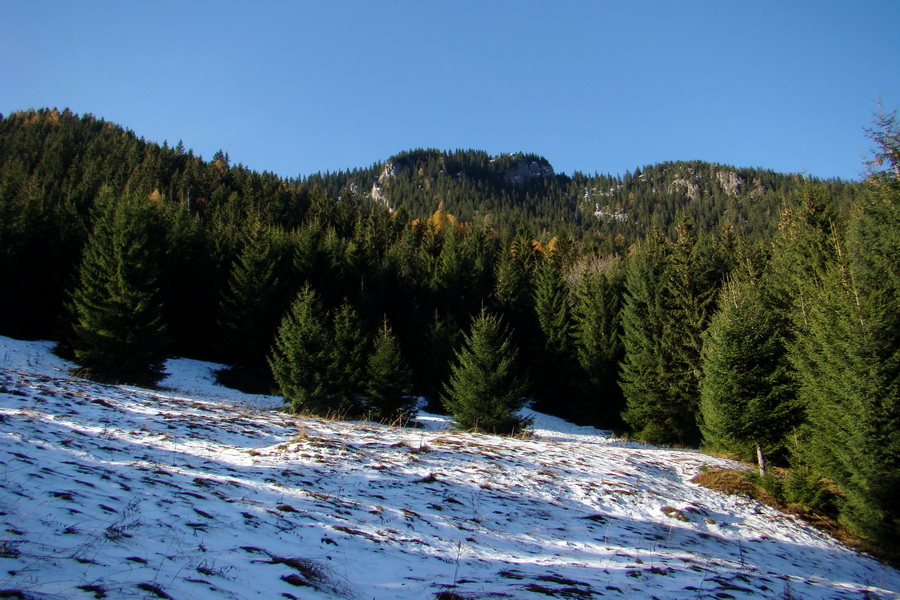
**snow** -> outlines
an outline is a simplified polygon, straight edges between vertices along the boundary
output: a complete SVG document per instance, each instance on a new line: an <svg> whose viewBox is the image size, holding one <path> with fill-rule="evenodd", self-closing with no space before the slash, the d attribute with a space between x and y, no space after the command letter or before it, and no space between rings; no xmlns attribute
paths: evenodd
<svg viewBox="0 0 900 600"><path fill-rule="evenodd" d="M299 418L276 410L281 398L246 395L214 384L215 365L185 359L169 360L162 391L104 385L70 376L72 365L51 354L52 343L0 339L0 563L0 595L19 598L157 598L194 599L305 598L416 599L444 597L467 598L648 598L671 599L788 597L799 598L900 598L900 573L789 517L749 499L714 492L689 482L702 468L736 464L692 451L659 448L616 439L605 433L526 410L535 421L531 435L514 439L454 432L444 416L421 414L419 429Z"/></svg>

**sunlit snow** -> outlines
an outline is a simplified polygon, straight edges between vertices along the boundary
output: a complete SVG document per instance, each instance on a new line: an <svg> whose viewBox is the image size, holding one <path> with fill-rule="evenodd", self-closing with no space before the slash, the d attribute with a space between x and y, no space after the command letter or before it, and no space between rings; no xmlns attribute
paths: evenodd
<svg viewBox="0 0 900 600"><path fill-rule="evenodd" d="M69 364L51 354L52 343L0 339L0 517L0 595L17 598L159 598L190 599L299 598L408 599L445 598L662 598L896 598L900 592L900 573L850 549L794 519L748 499L716 493L689 482L704 466L735 465L694 451L663 449L618 440L598 431L535 413L533 435L517 439L454 432L440 415L421 415L419 429L299 418L277 411L280 398L248 395L215 385L212 364L182 359L169 361L162 391L99 384L71 377Z"/></svg>

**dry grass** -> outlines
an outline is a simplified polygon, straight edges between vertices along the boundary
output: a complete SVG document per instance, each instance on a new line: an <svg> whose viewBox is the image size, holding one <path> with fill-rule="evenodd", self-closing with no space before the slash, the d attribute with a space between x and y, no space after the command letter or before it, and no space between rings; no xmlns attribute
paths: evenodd
<svg viewBox="0 0 900 600"><path fill-rule="evenodd" d="M695 476L691 481L707 488L719 491L727 494L748 497L782 512L796 516L806 523L842 542L846 545L861 551L865 551L861 543L841 524L834 518L809 511L798 505L792 504L787 504L756 483L753 479L753 473L745 470L727 469L708 469Z"/></svg>

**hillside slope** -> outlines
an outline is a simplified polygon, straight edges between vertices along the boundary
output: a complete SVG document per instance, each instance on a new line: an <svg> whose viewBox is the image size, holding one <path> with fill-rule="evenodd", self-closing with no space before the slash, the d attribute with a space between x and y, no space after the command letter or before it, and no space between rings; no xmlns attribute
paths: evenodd
<svg viewBox="0 0 900 600"><path fill-rule="evenodd" d="M694 452L631 444L537 414L532 437L514 439L449 432L442 417L422 415L420 429L297 418L274 410L279 398L246 396L212 384L210 363L169 360L165 392L104 385L70 377L68 364L49 353L49 344L0 339L0 522L0 596L18 598L410 598L895 598L900 591L900 573L854 551L793 519L752 501L707 490L689 482L703 467L732 464Z"/></svg>

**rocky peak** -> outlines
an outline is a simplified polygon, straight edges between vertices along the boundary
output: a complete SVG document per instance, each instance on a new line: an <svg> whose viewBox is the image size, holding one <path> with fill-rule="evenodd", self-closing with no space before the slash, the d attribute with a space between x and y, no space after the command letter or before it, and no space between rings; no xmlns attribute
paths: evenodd
<svg viewBox="0 0 900 600"><path fill-rule="evenodd" d="M734 196L737 196L740 192L744 183L743 179L737 172L728 170L730 171L717 171L716 176L720 184L725 191Z"/></svg>
<svg viewBox="0 0 900 600"><path fill-rule="evenodd" d="M503 173L503 177L506 182L515 185L523 185L535 178L546 178L553 177L555 173L551 165L547 162L543 160L529 160L522 158L514 162L511 167L507 168Z"/></svg>

